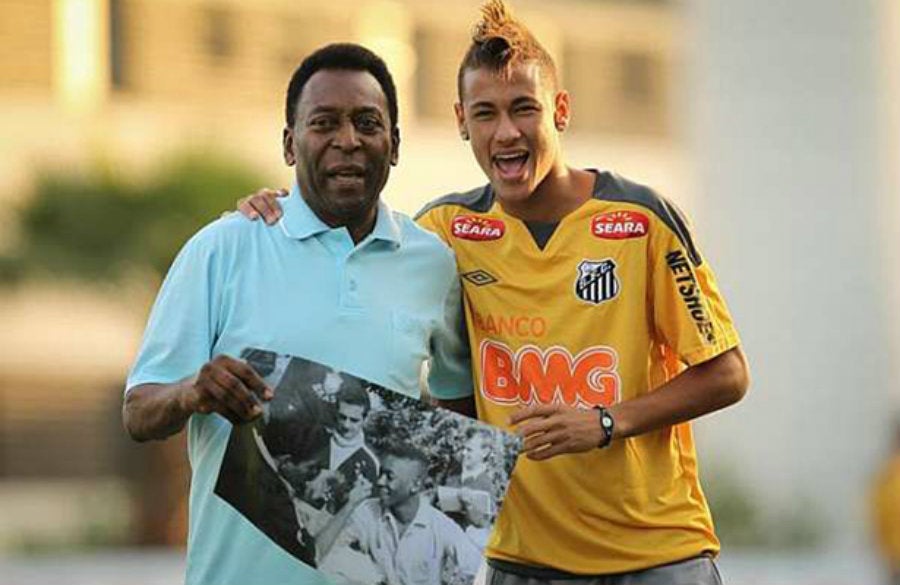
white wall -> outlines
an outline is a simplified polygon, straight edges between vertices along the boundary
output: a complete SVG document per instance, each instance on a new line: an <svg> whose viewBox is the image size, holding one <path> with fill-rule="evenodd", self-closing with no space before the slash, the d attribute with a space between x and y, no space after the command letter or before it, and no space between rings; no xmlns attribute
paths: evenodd
<svg viewBox="0 0 900 585"><path fill-rule="evenodd" d="M865 484L885 445L892 402L888 395L893 382L889 343L897 336L897 296L886 294L893 280L884 276L890 253L879 247L886 241L882 218L890 198L882 172L879 127L885 122L877 95L879 88L878 6L871 0L792 0L788 2L759 2L751 0L696 0L688 4L691 46L687 49L690 68L685 122L696 163L700 202L696 213L706 247L739 326L755 379L746 403L698 425L707 461L729 462L772 509L803 505L798 498L811 495L820 518L829 522L831 543L847 546L865 537Z"/></svg>

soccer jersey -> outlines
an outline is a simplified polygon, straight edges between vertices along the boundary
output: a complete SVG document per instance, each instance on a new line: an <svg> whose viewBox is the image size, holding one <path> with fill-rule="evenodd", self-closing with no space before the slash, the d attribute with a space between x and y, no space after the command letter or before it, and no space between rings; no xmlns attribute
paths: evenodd
<svg viewBox="0 0 900 585"><path fill-rule="evenodd" d="M701 363L738 345L738 338L711 271L694 244L685 221L672 205L649 189L607 172L596 174L593 198L563 218L541 246L541 230L503 212L489 185L468 193L448 195L425 208L417 220L439 235L454 249L463 285L467 325L473 360L478 418L508 428L508 417L522 405L558 403L586 409L632 399L654 390L691 365ZM719 550L705 497L699 483L694 443L688 422L612 443L609 448L556 457L546 461L519 460L487 550L489 558L589 575L632 571ZM437 392L437 398L452 399L463 396Z"/></svg>

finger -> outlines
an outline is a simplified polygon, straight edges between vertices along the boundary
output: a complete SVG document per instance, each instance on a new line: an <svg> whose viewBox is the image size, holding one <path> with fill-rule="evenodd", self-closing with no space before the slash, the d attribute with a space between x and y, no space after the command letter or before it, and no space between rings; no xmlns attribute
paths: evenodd
<svg viewBox="0 0 900 585"><path fill-rule="evenodd" d="M220 400L210 391L204 390L205 393L198 403L197 412L204 414L216 413L222 416L235 425L239 424L242 422L237 415L228 408L222 404Z"/></svg>
<svg viewBox="0 0 900 585"><path fill-rule="evenodd" d="M263 217L266 223L270 225L276 223L282 214L281 204L276 199L282 196L283 190L276 191L276 190L265 189L259 191L253 198L254 206Z"/></svg>
<svg viewBox="0 0 900 585"><path fill-rule="evenodd" d="M551 431L527 437L523 443L523 449L527 452L535 452L545 448L565 443L567 441L568 435L563 431Z"/></svg>
<svg viewBox="0 0 900 585"><path fill-rule="evenodd" d="M240 360L234 360L229 362L227 367L230 372L240 379L243 384L257 397L264 400L269 400L274 396L274 392L250 365L246 361Z"/></svg>
<svg viewBox="0 0 900 585"><path fill-rule="evenodd" d="M542 461L569 452L564 443L545 446L544 448L535 450L527 453L528 458L535 461Z"/></svg>
<svg viewBox="0 0 900 585"><path fill-rule="evenodd" d="M211 388L216 397L236 415L244 421L250 421L263 413L258 400L252 392L246 388L239 378L231 373L228 369L218 368L213 372Z"/></svg>
<svg viewBox="0 0 900 585"><path fill-rule="evenodd" d="M559 411L559 405L532 405L518 410L512 414L509 420L510 425L514 425L526 420L538 417L546 417Z"/></svg>
<svg viewBox="0 0 900 585"><path fill-rule="evenodd" d="M252 196L248 196L238 200L237 205L237 210L246 217L251 220L257 220L260 216L258 212L254 207L251 200Z"/></svg>
<svg viewBox="0 0 900 585"><path fill-rule="evenodd" d="M544 433L558 426L554 418L545 417L530 420L517 428L517 435L524 437L528 437L535 434Z"/></svg>

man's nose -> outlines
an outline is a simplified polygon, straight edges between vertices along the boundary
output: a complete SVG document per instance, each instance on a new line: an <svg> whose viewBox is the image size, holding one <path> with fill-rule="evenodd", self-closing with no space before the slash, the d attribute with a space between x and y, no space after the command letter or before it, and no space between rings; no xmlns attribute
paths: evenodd
<svg viewBox="0 0 900 585"><path fill-rule="evenodd" d="M360 147L360 143L359 136L352 122L348 120L342 123L337 130L334 140L335 146L343 150L353 150Z"/></svg>
<svg viewBox="0 0 900 585"><path fill-rule="evenodd" d="M501 113L499 117L497 130L496 133L496 139L501 142L505 143L517 140L522 134L520 130L511 117L505 113Z"/></svg>

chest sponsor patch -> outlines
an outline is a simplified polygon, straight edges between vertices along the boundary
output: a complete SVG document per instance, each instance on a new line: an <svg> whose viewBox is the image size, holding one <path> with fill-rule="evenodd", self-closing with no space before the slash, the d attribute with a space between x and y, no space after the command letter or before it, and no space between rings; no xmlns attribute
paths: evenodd
<svg viewBox="0 0 900 585"><path fill-rule="evenodd" d="M620 284L615 272L616 264L611 258L598 261L584 260L578 265L578 272L575 284L575 291L577 298L596 305L616 297L620 289Z"/></svg>
<svg viewBox="0 0 900 585"><path fill-rule="evenodd" d="M480 391L484 398L497 404L563 404L574 407L589 408L600 405L610 406L620 400L621 382L617 369L619 357L613 348L604 346L589 347L574 355L565 348L556 346L545 349L529 344L514 352L507 344L486 338L480 345L481 372Z"/></svg>
<svg viewBox="0 0 900 585"><path fill-rule="evenodd" d="M473 310L472 315L475 328L488 335L504 337L533 338L541 338L547 333L548 325L545 317L498 313L500 314L483 313Z"/></svg>
<svg viewBox="0 0 900 585"><path fill-rule="evenodd" d="M502 238L505 233L505 225L502 220L471 215L460 215L453 218L451 225L452 231L452 235L457 238L474 241L487 241L496 240Z"/></svg>
<svg viewBox="0 0 900 585"><path fill-rule="evenodd" d="M593 217L591 223L591 233L596 237L603 239L618 240L643 237L647 235L649 227L649 219L645 214L634 211L615 211L600 214Z"/></svg>

